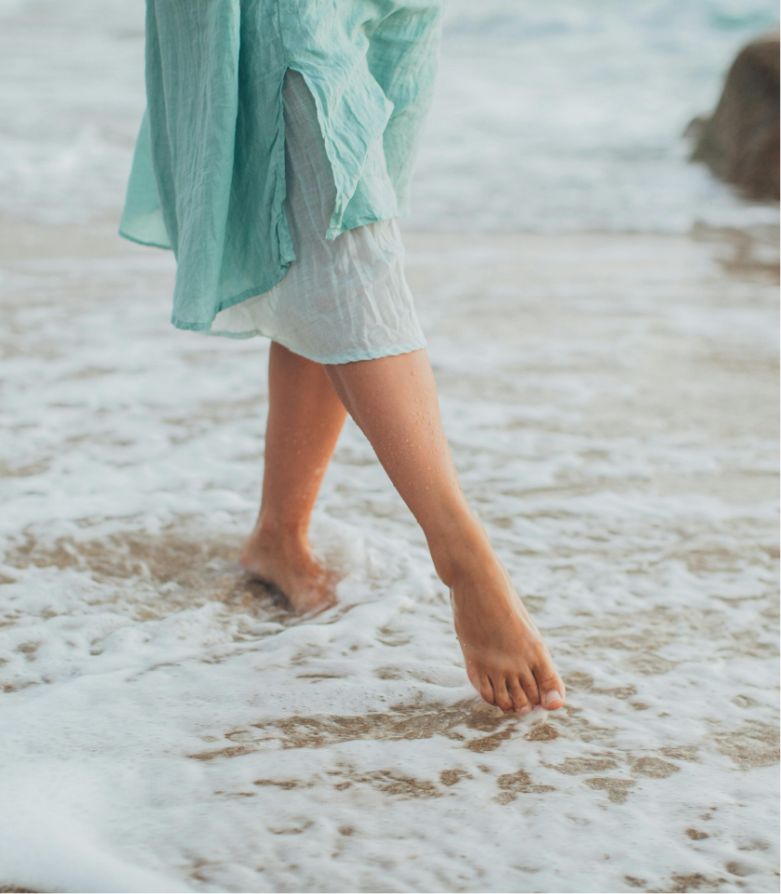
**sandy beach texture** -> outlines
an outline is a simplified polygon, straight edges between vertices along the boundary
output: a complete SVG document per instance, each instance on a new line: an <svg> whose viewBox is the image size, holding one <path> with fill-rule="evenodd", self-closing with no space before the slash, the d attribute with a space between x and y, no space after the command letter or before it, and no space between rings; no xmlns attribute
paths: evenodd
<svg viewBox="0 0 781 894"><path fill-rule="evenodd" d="M547 640L568 686L567 709L518 719L482 703L468 685L451 625L447 592L434 576L423 539L356 426L347 422L312 525L315 549L345 570L338 606L313 621L292 617L281 597L244 577L235 556L258 508L265 414L267 340L229 341L173 330L168 321L173 265L171 254L124 243L107 219L81 228L1 223L2 377L0 624L0 885L43 891L428 891L773 891L778 889L777 316L776 233L700 231L692 237L583 234L578 236L407 234L409 276L430 343L447 428L463 482Z"/></svg>

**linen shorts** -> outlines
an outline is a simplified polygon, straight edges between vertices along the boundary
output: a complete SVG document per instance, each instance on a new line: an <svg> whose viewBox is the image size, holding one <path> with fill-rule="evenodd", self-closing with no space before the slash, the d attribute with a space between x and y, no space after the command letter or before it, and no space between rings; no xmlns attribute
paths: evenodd
<svg viewBox="0 0 781 894"><path fill-rule="evenodd" d="M307 358L324 364L376 358L408 352L427 346L404 270L405 252L397 217L379 220L344 231L332 241L324 238L335 197L335 186L317 118L315 101L301 73L289 68L283 86L285 134L286 190L285 206L296 255L282 280L266 292L242 301L218 313L208 334L241 336L264 335Z"/></svg>

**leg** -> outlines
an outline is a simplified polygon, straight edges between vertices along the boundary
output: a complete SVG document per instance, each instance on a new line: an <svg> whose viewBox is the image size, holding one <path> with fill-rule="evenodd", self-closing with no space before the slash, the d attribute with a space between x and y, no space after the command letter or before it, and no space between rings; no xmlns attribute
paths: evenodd
<svg viewBox="0 0 781 894"><path fill-rule="evenodd" d="M438 576L450 589L456 631L464 656L469 679L485 700L506 710L528 711L537 703L552 710L564 705L565 688L539 632L514 589L507 574L491 546L484 528L465 500L442 427L435 381L426 349L398 355L325 367L350 414L370 441L382 465L424 532Z"/></svg>
<svg viewBox="0 0 781 894"><path fill-rule="evenodd" d="M323 366L294 353L273 340L269 356L269 406L266 429L264 467L261 507L255 527L241 553L240 561L247 570L277 586L298 611L310 611L333 603L336 578L315 559L308 545L308 528L315 500L346 417L346 411Z"/></svg>

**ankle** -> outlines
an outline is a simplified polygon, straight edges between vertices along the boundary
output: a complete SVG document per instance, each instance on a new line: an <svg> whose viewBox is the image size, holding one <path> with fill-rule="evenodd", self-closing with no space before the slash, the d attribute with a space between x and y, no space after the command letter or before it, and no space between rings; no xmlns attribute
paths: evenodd
<svg viewBox="0 0 781 894"><path fill-rule="evenodd" d="M440 580L449 587L456 587L460 582L478 579L489 564L497 560L482 523L475 516L471 516L460 525L436 537L428 539L429 547L435 569Z"/></svg>
<svg viewBox="0 0 781 894"><path fill-rule="evenodd" d="M300 551L309 549L308 532L308 521L296 520L292 521L276 519L260 516L251 535L252 540L266 547L296 551Z"/></svg>

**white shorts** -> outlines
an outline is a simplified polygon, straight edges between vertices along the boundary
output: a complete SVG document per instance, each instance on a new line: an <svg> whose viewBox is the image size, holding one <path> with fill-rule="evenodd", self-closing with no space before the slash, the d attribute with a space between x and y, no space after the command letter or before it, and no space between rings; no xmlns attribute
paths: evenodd
<svg viewBox="0 0 781 894"><path fill-rule="evenodd" d="M314 100L301 73L289 69L283 87L285 117L286 209L296 256L282 280L265 293L249 298L217 314L209 334L263 335L318 363L340 363L404 353L427 346L404 270L405 252L397 218L379 220L344 232L331 242L324 238L335 197L335 186L317 120Z"/></svg>

